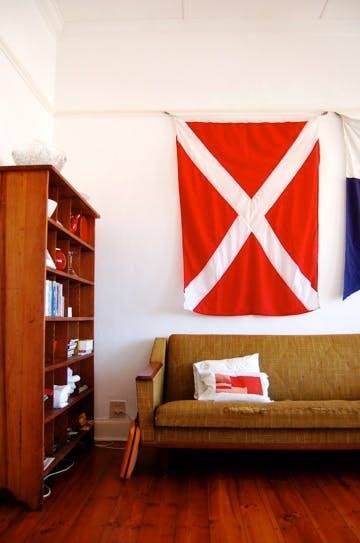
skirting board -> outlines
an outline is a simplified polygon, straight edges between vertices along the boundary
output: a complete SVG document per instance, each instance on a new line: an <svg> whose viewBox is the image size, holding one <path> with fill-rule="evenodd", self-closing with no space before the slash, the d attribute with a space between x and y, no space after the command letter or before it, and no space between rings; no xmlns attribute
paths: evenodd
<svg viewBox="0 0 360 543"><path fill-rule="evenodd" d="M128 437L128 434L130 423L129 419L127 417L123 417L118 419L100 418L95 419L95 441L126 441Z"/></svg>

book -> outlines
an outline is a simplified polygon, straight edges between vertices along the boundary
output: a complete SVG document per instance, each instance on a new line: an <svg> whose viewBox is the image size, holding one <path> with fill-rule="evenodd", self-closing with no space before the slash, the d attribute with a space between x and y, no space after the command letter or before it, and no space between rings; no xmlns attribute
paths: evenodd
<svg viewBox="0 0 360 543"><path fill-rule="evenodd" d="M130 427L127 441L124 452L120 469L120 478L124 479L128 479L130 478L135 467L138 455L141 434L138 422L138 416L131 424Z"/></svg>
<svg viewBox="0 0 360 543"><path fill-rule="evenodd" d="M51 292L50 288L51 282L50 280L46 280L45 293L45 316L50 316L51 314Z"/></svg>
<svg viewBox="0 0 360 543"><path fill-rule="evenodd" d="M57 304L57 296L56 285L56 281L52 281L52 286L51 284L52 292L52 305L51 312L52 316L57 316L56 308Z"/></svg>
<svg viewBox="0 0 360 543"><path fill-rule="evenodd" d="M65 298L63 292L63 284L55 281L46 280L45 287L45 316L60 317L64 317L65 313Z"/></svg>
<svg viewBox="0 0 360 543"><path fill-rule="evenodd" d="M69 340L67 348L67 357L70 358L70 357L75 355L78 354L78 349L79 339L77 338L73 338Z"/></svg>
<svg viewBox="0 0 360 543"><path fill-rule="evenodd" d="M136 423L135 432L132 449L130 455L126 473L125 477L126 479L130 479L136 465L139 450L141 435L140 426Z"/></svg>
<svg viewBox="0 0 360 543"><path fill-rule="evenodd" d="M78 353L83 355L84 354L91 354L93 351L93 346L94 342L93 339L89 339L85 340L80 340L79 343L78 349Z"/></svg>

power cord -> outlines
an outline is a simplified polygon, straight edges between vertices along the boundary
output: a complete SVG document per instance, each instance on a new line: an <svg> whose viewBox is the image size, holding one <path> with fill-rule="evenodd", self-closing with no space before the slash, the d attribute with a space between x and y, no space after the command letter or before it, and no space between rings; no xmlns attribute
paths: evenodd
<svg viewBox="0 0 360 543"><path fill-rule="evenodd" d="M70 470L75 464L74 460L72 460L70 465L60 470L55 471L44 477L43 482L43 499L48 498L51 494L51 488L45 483L48 479L52 477L66 472ZM115 442L113 441L103 444L95 444L95 447L116 450L124 450L124 447L114 447ZM124 411L120 412L125 416L131 421L134 420Z"/></svg>
<svg viewBox="0 0 360 543"><path fill-rule="evenodd" d="M44 483L43 486L43 499L44 499L48 498L51 494L51 490L49 486Z"/></svg>
<svg viewBox="0 0 360 543"><path fill-rule="evenodd" d="M62 469L53 472L44 477L43 482L44 480L43 489L43 499L48 498L51 494L51 488L44 482L46 481L50 478L68 471L75 465L75 461L73 460L72 460L70 465Z"/></svg>

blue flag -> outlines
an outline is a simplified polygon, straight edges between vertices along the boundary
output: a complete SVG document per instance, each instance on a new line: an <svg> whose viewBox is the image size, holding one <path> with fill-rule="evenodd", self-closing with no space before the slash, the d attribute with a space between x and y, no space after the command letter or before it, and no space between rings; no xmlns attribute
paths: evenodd
<svg viewBox="0 0 360 543"><path fill-rule="evenodd" d="M344 281L343 300L360 289L360 120L343 117L343 122L346 151L346 234L345 260Z"/></svg>

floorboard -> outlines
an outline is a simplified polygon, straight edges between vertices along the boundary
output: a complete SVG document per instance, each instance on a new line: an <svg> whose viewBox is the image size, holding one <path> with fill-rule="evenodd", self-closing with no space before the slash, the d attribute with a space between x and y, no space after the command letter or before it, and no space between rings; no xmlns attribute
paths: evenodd
<svg viewBox="0 0 360 543"><path fill-rule="evenodd" d="M360 543L360 474L357 452L323 452L319 453L297 452L171 451L168 472L164 477L159 469L159 459L154 452L141 453L138 466L131 481L120 481L118 477L122 451L99 448L93 448L78 455L74 469L61 476L54 477L49 483L52 491L41 512L28 512L19 504L10 499L0 501L0 543L161 543Z"/></svg>

